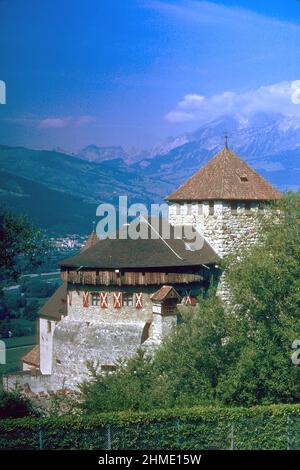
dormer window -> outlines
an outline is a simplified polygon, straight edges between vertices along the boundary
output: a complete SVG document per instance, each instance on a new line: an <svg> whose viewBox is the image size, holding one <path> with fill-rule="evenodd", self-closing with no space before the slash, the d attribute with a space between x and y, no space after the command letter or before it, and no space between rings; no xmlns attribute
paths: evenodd
<svg viewBox="0 0 300 470"><path fill-rule="evenodd" d="M248 182L248 178L247 175L240 175L239 177L241 182Z"/></svg>

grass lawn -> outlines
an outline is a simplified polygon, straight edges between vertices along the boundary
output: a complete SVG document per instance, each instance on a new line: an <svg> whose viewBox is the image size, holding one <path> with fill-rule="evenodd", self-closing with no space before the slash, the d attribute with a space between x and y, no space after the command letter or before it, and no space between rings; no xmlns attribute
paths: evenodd
<svg viewBox="0 0 300 470"><path fill-rule="evenodd" d="M0 375L7 372L13 372L21 369L21 363L20 359L28 352L37 344L37 338L35 334L30 336L17 337L1 339L6 343L6 365L0 365Z"/></svg>

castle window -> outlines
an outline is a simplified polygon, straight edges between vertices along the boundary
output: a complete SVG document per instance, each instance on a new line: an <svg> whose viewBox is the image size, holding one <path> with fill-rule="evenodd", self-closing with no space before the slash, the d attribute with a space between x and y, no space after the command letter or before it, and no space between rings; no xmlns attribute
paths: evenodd
<svg viewBox="0 0 300 470"><path fill-rule="evenodd" d="M251 215L251 203L250 201L246 201L245 204L245 211L246 215Z"/></svg>
<svg viewBox="0 0 300 470"><path fill-rule="evenodd" d="M237 203L236 201L232 201L231 204L231 211L232 215L237 215Z"/></svg>
<svg viewBox="0 0 300 470"><path fill-rule="evenodd" d="M248 178L247 175L240 175L240 181L243 182L248 182Z"/></svg>
<svg viewBox="0 0 300 470"><path fill-rule="evenodd" d="M125 306L133 306L133 294L131 293L123 293L122 298L122 305Z"/></svg>
<svg viewBox="0 0 300 470"><path fill-rule="evenodd" d="M214 201L209 201L209 215L214 215Z"/></svg>
<svg viewBox="0 0 300 470"><path fill-rule="evenodd" d="M100 295L97 293L92 293L91 296L91 305L94 306L100 306Z"/></svg>
<svg viewBox="0 0 300 470"><path fill-rule="evenodd" d="M50 333L51 333L51 321L47 321L47 332Z"/></svg>

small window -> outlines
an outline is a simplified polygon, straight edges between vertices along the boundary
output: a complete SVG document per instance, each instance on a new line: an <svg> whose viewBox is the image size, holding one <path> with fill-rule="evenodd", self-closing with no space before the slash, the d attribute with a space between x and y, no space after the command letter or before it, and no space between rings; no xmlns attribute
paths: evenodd
<svg viewBox="0 0 300 470"><path fill-rule="evenodd" d="M57 357L56 359L56 363L60 365L61 363L61 362Z"/></svg>
<svg viewBox="0 0 300 470"><path fill-rule="evenodd" d="M214 201L209 201L209 215L214 215Z"/></svg>
<svg viewBox="0 0 300 470"><path fill-rule="evenodd" d="M51 321L47 321L47 332L50 333L51 333Z"/></svg>
<svg viewBox="0 0 300 470"><path fill-rule="evenodd" d="M131 293L123 293L122 298L122 305L125 306L133 306L133 294Z"/></svg>
<svg viewBox="0 0 300 470"><path fill-rule="evenodd" d="M233 201L231 203L231 211L232 215L237 215L237 202Z"/></svg>
<svg viewBox="0 0 300 470"><path fill-rule="evenodd" d="M247 175L240 175L240 181L243 182L248 182L248 178Z"/></svg>
<svg viewBox="0 0 300 470"><path fill-rule="evenodd" d="M251 215L251 203L250 201L246 201L245 204L245 211L246 215Z"/></svg>
<svg viewBox="0 0 300 470"><path fill-rule="evenodd" d="M100 295L97 293L92 293L91 296L91 302L92 306L100 306Z"/></svg>

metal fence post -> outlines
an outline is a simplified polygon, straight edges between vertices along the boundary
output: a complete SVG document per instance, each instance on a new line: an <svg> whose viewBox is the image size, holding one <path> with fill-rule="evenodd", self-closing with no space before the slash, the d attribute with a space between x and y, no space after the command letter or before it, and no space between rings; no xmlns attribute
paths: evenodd
<svg viewBox="0 0 300 470"><path fill-rule="evenodd" d="M40 429L38 434L39 436L39 450L43 450L44 448L43 435L43 431L41 430Z"/></svg>
<svg viewBox="0 0 300 470"><path fill-rule="evenodd" d="M291 445L290 432L291 418L289 413L288 412L287 419L287 450L290 450Z"/></svg>
<svg viewBox="0 0 300 470"><path fill-rule="evenodd" d="M180 430L180 420L178 417L176 421L177 429L177 439L178 451L180 448L181 441Z"/></svg>
<svg viewBox="0 0 300 470"><path fill-rule="evenodd" d="M111 450L111 426L112 425L108 424L107 429L107 450Z"/></svg>
<svg viewBox="0 0 300 470"><path fill-rule="evenodd" d="M234 450L234 425L232 422L231 426L230 435L230 450Z"/></svg>

